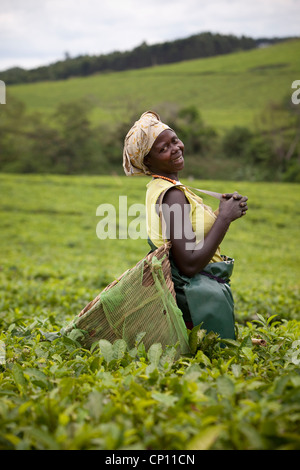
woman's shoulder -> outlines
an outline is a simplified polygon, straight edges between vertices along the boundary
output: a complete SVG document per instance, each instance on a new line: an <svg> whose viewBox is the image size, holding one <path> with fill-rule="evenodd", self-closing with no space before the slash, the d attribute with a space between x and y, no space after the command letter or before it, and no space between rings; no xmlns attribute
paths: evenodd
<svg viewBox="0 0 300 470"><path fill-rule="evenodd" d="M179 185L175 186L173 185L165 190L163 197L164 202L165 202L170 205L175 204L180 204L189 202L187 198L183 187Z"/></svg>

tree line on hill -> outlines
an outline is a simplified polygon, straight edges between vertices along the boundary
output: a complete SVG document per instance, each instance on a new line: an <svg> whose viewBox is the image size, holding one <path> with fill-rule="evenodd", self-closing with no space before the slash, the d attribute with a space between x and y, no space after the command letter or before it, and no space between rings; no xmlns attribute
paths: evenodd
<svg viewBox="0 0 300 470"><path fill-rule="evenodd" d="M42 66L28 70L18 67L14 67L0 73L0 78L7 84L27 83L50 80L60 80L78 76L83 77L97 73L102 73L114 71L122 71L178 62L188 60L230 53L240 50L247 50L255 48L261 45L271 44L291 38L263 38L255 39L244 36L239 37L232 35L213 34L209 32L204 32L187 38L151 45L147 45L145 41L142 44L130 51L121 52L117 51L108 54L96 55L82 55L72 58L66 52L65 59L49 65Z"/></svg>
<svg viewBox="0 0 300 470"><path fill-rule="evenodd" d="M3 109L3 114L0 124L0 172L33 173L81 174L124 174L122 166L122 157L124 137L141 110L135 109L128 110L126 119L110 124L93 125L90 118L91 106L87 99L83 100L59 104L51 116L28 112L24 103L11 97ZM180 108L173 103L163 103L158 111L175 131L185 144L186 167L181 176L209 179L300 182L300 107L292 104L289 96L283 103L269 104L257 119L255 130L246 127L236 126L221 134L217 129L206 124L197 108L193 106Z"/></svg>

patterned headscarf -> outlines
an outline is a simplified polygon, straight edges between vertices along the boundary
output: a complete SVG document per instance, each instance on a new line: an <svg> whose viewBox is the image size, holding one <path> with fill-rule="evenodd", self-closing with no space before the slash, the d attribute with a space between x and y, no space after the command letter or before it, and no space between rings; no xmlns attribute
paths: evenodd
<svg viewBox="0 0 300 470"><path fill-rule="evenodd" d="M123 155L123 166L126 176L143 174L150 175L152 174L143 162L144 158L149 152L154 142L160 133L167 129L171 129L167 124L162 123L158 114L152 111L147 111L141 115L140 119L136 121L125 137Z"/></svg>

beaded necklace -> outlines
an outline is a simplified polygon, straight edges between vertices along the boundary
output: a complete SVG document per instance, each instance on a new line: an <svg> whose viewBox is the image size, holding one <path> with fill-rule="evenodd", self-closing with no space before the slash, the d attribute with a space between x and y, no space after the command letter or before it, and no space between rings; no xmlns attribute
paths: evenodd
<svg viewBox="0 0 300 470"><path fill-rule="evenodd" d="M161 178L171 182L171 183L175 184L175 185L179 183L178 181L174 180L164 176L153 174L152 176L155 178Z"/></svg>

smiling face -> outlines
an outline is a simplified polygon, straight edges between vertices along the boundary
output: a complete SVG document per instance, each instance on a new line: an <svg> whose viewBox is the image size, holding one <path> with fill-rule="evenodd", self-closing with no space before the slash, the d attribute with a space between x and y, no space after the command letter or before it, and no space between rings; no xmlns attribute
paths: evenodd
<svg viewBox="0 0 300 470"><path fill-rule="evenodd" d="M166 129L157 137L149 153L144 159L144 163L153 174L157 174L169 177L177 177L177 173L184 168L184 143L179 139L174 131L170 129Z"/></svg>

